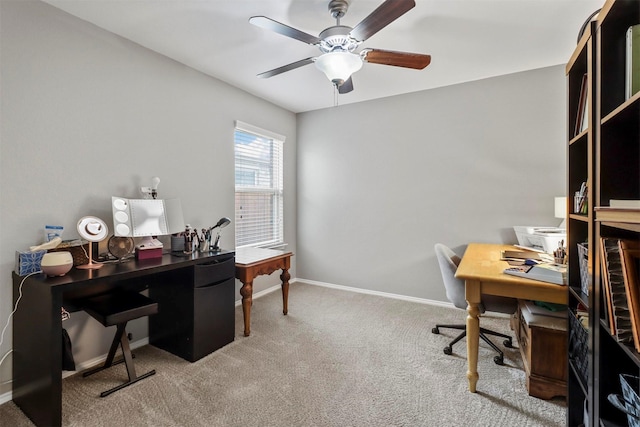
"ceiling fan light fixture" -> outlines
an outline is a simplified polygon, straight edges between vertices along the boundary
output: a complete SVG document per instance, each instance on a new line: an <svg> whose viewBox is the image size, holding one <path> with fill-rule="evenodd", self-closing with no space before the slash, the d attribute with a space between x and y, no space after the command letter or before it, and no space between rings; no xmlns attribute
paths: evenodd
<svg viewBox="0 0 640 427"><path fill-rule="evenodd" d="M363 63L359 55L347 52L330 52L322 55L315 60L316 67L322 71L333 84L339 86L347 80L348 80L351 75L362 67Z"/></svg>

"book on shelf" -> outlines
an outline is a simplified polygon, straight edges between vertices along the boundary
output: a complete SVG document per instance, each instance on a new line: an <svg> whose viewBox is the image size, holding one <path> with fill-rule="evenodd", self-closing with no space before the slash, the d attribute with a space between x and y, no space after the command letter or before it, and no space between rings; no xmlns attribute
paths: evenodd
<svg viewBox="0 0 640 427"><path fill-rule="evenodd" d="M628 28L626 35L626 66L625 81L626 99L631 98L636 93L640 91L640 24L636 24Z"/></svg>
<svg viewBox="0 0 640 427"><path fill-rule="evenodd" d="M632 209L640 209L640 199L611 199L609 204L611 208Z"/></svg>
<svg viewBox="0 0 640 427"><path fill-rule="evenodd" d="M629 310L634 346L636 351L640 352L640 286L638 274L638 267L640 259L640 241L620 240L618 242L625 288Z"/></svg>
<svg viewBox="0 0 640 427"><path fill-rule="evenodd" d="M567 281L567 269L566 265L550 263L541 263L534 265L529 265L513 266L504 270L504 273L507 274L550 283L561 285L566 285Z"/></svg>
<svg viewBox="0 0 640 427"><path fill-rule="evenodd" d="M588 104L587 100L588 96L588 75L585 73L582 78L581 83L579 96L578 107L575 125L574 136L578 135L578 134L586 129L588 125L588 121L587 117L588 113Z"/></svg>
<svg viewBox="0 0 640 427"><path fill-rule="evenodd" d="M596 220L601 221L621 222L634 223L640 223L640 208L623 208L607 206L595 207L596 215Z"/></svg>

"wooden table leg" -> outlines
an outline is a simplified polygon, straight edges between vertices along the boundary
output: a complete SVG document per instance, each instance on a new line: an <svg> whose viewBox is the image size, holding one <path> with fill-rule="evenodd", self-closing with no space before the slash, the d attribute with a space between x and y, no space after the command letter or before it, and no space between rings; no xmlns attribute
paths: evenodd
<svg viewBox="0 0 640 427"><path fill-rule="evenodd" d="M246 337L250 335L250 328L251 322L250 320L251 316L252 294L252 280L248 280L244 282L240 290L240 293L242 297L242 303L244 322L244 336Z"/></svg>
<svg viewBox="0 0 640 427"><path fill-rule="evenodd" d="M283 308L283 314L287 316L288 310L288 301L289 283L290 275L288 269L284 268L280 276L282 283L281 288L282 286Z"/></svg>
<svg viewBox="0 0 640 427"><path fill-rule="evenodd" d="M475 394L477 382L479 377L477 370L479 343L479 318L480 312L479 308L480 298L480 282L474 281L466 281L465 289L468 306L467 310L468 314L466 321L466 331L468 367L467 376L469 384L469 391Z"/></svg>

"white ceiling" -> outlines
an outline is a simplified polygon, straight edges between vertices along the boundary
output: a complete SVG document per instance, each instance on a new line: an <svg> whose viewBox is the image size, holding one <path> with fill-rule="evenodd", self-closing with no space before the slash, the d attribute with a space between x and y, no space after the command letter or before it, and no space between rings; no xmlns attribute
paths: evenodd
<svg viewBox="0 0 640 427"><path fill-rule="evenodd" d="M327 10L328 0L44 0L45 2L141 45L294 112L310 111L335 105L334 87L319 70L312 64L266 79L257 79L256 74L321 53L316 47L251 25L248 20L251 16L262 15L313 35L336 23ZM362 69L353 75L354 91L337 97L340 105L450 85L500 75L566 63L575 46L578 32L585 19L603 4L603 0L417 0L415 7L363 43L360 49L365 47L430 54L433 61L424 71L365 63ZM340 24L353 27L381 4L383 0L354 0Z"/></svg>

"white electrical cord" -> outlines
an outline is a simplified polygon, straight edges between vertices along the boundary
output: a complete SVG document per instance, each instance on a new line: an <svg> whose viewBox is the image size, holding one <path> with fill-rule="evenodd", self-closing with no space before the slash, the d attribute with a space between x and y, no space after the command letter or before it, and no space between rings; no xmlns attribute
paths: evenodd
<svg viewBox="0 0 640 427"><path fill-rule="evenodd" d="M32 275L41 273L41 270L27 274L22 280L19 286L19 295L17 299L14 307L12 311L9 315L6 323L1 332L0 337L0 349L4 340L4 335L10 323L12 317L15 313L17 311L18 305L22 297L22 291L23 285L27 278ZM14 351L11 348L0 360L0 367L8 356L10 354Z"/></svg>

